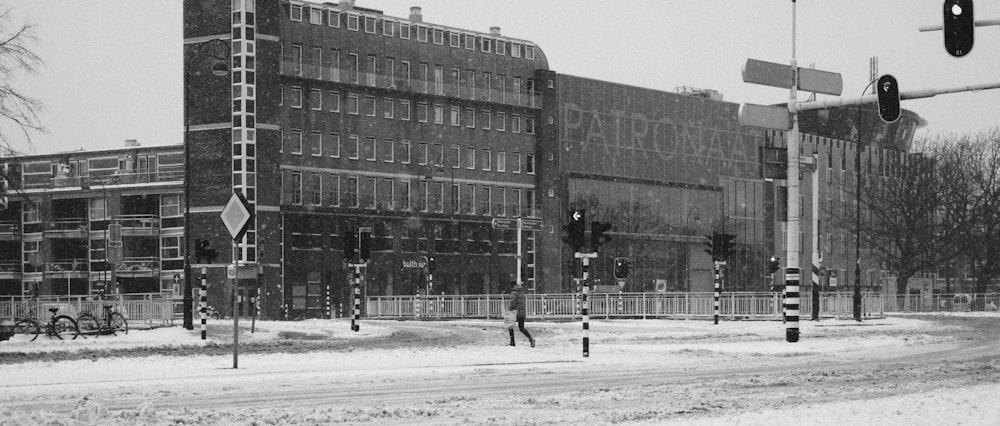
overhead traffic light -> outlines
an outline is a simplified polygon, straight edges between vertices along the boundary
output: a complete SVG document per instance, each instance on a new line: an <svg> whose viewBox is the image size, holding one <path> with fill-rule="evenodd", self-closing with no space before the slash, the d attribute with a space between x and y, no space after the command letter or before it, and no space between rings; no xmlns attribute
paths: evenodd
<svg viewBox="0 0 1000 426"><path fill-rule="evenodd" d="M570 210L567 224L562 227L565 232L563 240L573 248L574 252L581 252L585 242L585 224L586 212L582 209Z"/></svg>
<svg viewBox="0 0 1000 426"><path fill-rule="evenodd" d="M900 101L898 84L896 79L891 75L886 74L879 77L876 88L879 114L882 120L888 123L896 122L900 115Z"/></svg>
<svg viewBox="0 0 1000 426"><path fill-rule="evenodd" d="M611 236L606 234L606 232L611 230L613 224L606 222L599 222L595 221L591 223L591 249L593 252L597 252L600 246L611 241Z"/></svg>
<svg viewBox="0 0 1000 426"><path fill-rule="evenodd" d="M355 254L355 250L358 244L356 232L353 230L345 230L343 236L343 245L344 259L348 262L352 262Z"/></svg>
<svg viewBox="0 0 1000 426"><path fill-rule="evenodd" d="M616 279L625 279L629 276L630 270L630 261L628 258L620 257L615 259L614 264L614 275Z"/></svg>
<svg viewBox="0 0 1000 426"><path fill-rule="evenodd" d="M428 259L427 267L428 273L434 274L433 273L436 267L435 262L435 257L431 256Z"/></svg>
<svg viewBox="0 0 1000 426"><path fill-rule="evenodd" d="M768 263L768 271L771 275L772 274L776 273L780 268L780 258L773 256L769 258Z"/></svg>
<svg viewBox="0 0 1000 426"><path fill-rule="evenodd" d="M953 56L957 57L961 57L969 53L973 47L974 39L974 27L975 25L972 0L945 0L943 7L943 18L944 40L946 51Z"/></svg>
<svg viewBox="0 0 1000 426"><path fill-rule="evenodd" d="M733 255L735 251L735 235L714 231L712 235L705 235L707 242L705 243L707 247L704 251L711 256L713 261L723 261Z"/></svg>
<svg viewBox="0 0 1000 426"><path fill-rule="evenodd" d="M196 263L213 263L218 254L217 250L211 248L209 241L204 239L196 239L196 247L195 251Z"/></svg>

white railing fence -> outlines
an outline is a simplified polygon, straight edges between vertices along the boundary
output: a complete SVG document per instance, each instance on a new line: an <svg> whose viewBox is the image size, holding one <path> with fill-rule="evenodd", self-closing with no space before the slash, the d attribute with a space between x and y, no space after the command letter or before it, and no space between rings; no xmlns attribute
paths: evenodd
<svg viewBox="0 0 1000 426"><path fill-rule="evenodd" d="M58 308L57 315L66 315L76 318L83 312L90 312L102 319L104 314L103 306L108 305L112 306L114 311L123 314L130 323L146 323L150 324L171 323L175 320L175 304L180 302L172 298L165 298L157 294L146 295L119 295L97 299L91 296L55 296L30 298L17 296L0 296L0 321L6 320L11 321L28 317L44 322L50 321L51 315L50 308Z"/></svg>

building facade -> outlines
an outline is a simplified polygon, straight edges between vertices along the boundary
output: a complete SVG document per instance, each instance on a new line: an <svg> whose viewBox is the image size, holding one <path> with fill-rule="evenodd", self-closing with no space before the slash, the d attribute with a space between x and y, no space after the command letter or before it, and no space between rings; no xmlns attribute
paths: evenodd
<svg viewBox="0 0 1000 426"><path fill-rule="evenodd" d="M483 32L427 23L417 7L406 17L395 17L345 1L323 4L293 0L184 0L184 145L9 158L16 195L0 216L0 291L4 294L89 294L106 282L109 291L180 296L206 270L210 303L228 315L233 293L255 293L265 318L337 317L351 313L353 270L344 257L344 235L362 230L371 234L371 258L362 270L363 295L476 294L504 292L518 275L533 292L576 292L581 265L562 240L569 210L586 209L588 221L610 222L612 238L589 267L593 284L616 288L611 268L616 257L630 258L633 266L624 291L712 291L713 275L705 235L717 231L736 235L737 250L726 266L726 291L767 291L771 283L765 260L785 250L784 133L739 126L737 103L724 102L718 92L688 89L666 92L566 75L550 69L543 51L531 41L505 35L496 27ZM908 111L897 124L883 125L874 112L843 109L802 114L802 156L814 159L802 172L802 270L809 270L815 241L829 275L822 285L853 283L852 229L842 219L852 207L856 137L861 134L863 175L887 177L906 160L909 143L921 119ZM244 195L255 215L242 239L234 241L219 216L235 191ZM878 290L886 275L863 250L863 287ZM542 229L520 231L494 224L495 218L540 220ZM236 283L226 276L234 258L247 266ZM206 244L219 253L213 262L195 253Z"/></svg>

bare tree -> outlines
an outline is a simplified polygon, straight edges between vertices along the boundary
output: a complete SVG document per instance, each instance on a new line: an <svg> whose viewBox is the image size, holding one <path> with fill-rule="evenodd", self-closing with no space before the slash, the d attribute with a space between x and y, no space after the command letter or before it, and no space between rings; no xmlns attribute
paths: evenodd
<svg viewBox="0 0 1000 426"><path fill-rule="evenodd" d="M11 9L7 8L0 16L0 88L0 144L11 148L11 133L19 131L29 143L32 133L43 131L37 114L43 108L40 101L27 95L13 85L13 77L20 73L34 74L43 63L42 59L32 50L32 46L37 40L34 33L34 27L31 23L12 24Z"/></svg>

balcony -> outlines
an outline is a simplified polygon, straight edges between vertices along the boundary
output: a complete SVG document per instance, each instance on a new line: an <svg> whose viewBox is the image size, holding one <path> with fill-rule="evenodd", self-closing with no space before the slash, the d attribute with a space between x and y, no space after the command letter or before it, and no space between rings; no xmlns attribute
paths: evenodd
<svg viewBox="0 0 1000 426"><path fill-rule="evenodd" d="M86 238L88 233L88 222L86 218L77 218L71 219L61 218L45 223L44 234L46 238Z"/></svg>
<svg viewBox="0 0 1000 426"><path fill-rule="evenodd" d="M501 90L484 88L467 84L454 84L441 81L425 80L402 75L391 75L375 72L358 71L348 68L325 66L313 60L297 61L286 55L281 62L281 75L318 80L347 83L362 86L407 92L437 95L474 101L481 101L533 108L542 108L540 95L529 93L524 87Z"/></svg>
<svg viewBox="0 0 1000 426"><path fill-rule="evenodd" d="M116 275L127 276L153 276L159 273L160 266L158 257L125 257L122 264L116 265L115 269Z"/></svg>
<svg viewBox="0 0 1000 426"><path fill-rule="evenodd" d="M0 279L19 279L21 276L21 262L17 260L5 260L0 262Z"/></svg>
<svg viewBox="0 0 1000 426"><path fill-rule="evenodd" d="M62 259L46 263L44 271L47 275L52 274L58 276L74 275L76 273L88 272L88 259Z"/></svg>
<svg viewBox="0 0 1000 426"><path fill-rule="evenodd" d="M181 182L184 178L183 166L161 167L159 171L153 172L133 172L117 171L112 175L86 176L63 176L51 178L40 181L28 181L22 183L24 189L40 189L71 188L75 187L99 189L103 186L126 185L135 184L165 182Z"/></svg>
<svg viewBox="0 0 1000 426"><path fill-rule="evenodd" d="M0 221L0 240L19 240L20 238L21 228L19 223L15 221Z"/></svg>
<svg viewBox="0 0 1000 426"><path fill-rule="evenodd" d="M122 236L154 236L158 234L160 227L160 220L158 215L122 215L115 217L115 221L122 225Z"/></svg>

